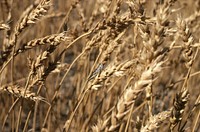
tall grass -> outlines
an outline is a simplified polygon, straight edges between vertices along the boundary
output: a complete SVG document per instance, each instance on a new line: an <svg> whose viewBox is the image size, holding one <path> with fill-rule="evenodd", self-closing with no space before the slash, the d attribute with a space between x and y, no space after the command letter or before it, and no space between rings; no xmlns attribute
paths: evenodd
<svg viewBox="0 0 200 132"><path fill-rule="evenodd" d="M197 0L186 1L180 0L156 0L152 1L144 0L61 0L38 0L32 1L18 0L2 0L0 8L0 81L0 132L9 131L54 132L67 131L65 132L90 131L98 132L105 131L118 131L128 132L136 131L140 132L161 131L180 131L195 132L200 131L200 110L199 106L200 102L199 77L200 72L199 49L200 44L199 35L200 2Z"/></svg>

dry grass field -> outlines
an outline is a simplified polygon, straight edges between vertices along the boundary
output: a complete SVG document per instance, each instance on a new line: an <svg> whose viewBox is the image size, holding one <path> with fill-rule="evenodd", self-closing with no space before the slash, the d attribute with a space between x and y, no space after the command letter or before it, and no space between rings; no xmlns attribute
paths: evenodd
<svg viewBox="0 0 200 132"><path fill-rule="evenodd" d="M0 132L112 132L200 132L200 53L199 49L200 45L200 0L0 0Z"/></svg>

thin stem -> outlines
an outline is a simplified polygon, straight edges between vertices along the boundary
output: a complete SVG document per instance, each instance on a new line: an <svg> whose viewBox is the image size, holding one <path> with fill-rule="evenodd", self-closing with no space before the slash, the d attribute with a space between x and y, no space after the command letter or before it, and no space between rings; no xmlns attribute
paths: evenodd
<svg viewBox="0 0 200 132"><path fill-rule="evenodd" d="M36 125L37 111L37 110L39 103L37 100L35 106L34 110L33 123L33 127L32 131L35 132Z"/></svg>
<svg viewBox="0 0 200 132"><path fill-rule="evenodd" d="M19 100L21 98L17 98L12 105L9 110L4 119L2 127L2 131L4 131L5 124L9 114L12 110Z"/></svg>
<svg viewBox="0 0 200 132"><path fill-rule="evenodd" d="M198 110L198 113L196 117L195 123L193 127L192 132L195 132L195 129L197 126L200 115L200 110Z"/></svg>
<svg viewBox="0 0 200 132"><path fill-rule="evenodd" d="M194 56L192 64L188 71L186 78L182 86L182 87L181 91L185 91L187 88L186 83L187 85L188 79L189 79L192 68L193 63L196 57L197 57L198 51L198 47L197 50Z"/></svg>
<svg viewBox="0 0 200 132"><path fill-rule="evenodd" d="M14 57L10 57L8 61L4 64L0 71L0 75L1 75L3 71L9 63L13 58Z"/></svg>
<svg viewBox="0 0 200 132"><path fill-rule="evenodd" d="M69 132L69 129L71 125L73 119L78 109L84 98L86 94L89 90L88 88L83 94L83 95L79 101L78 102L78 103L72 113L69 119L70 120L67 120L65 124L65 128L66 132Z"/></svg>
<svg viewBox="0 0 200 132"><path fill-rule="evenodd" d="M131 107L128 119L126 124L125 131L123 132L128 132L128 129L132 115L134 105L131 105Z"/></svg>
<svg viewBox="0 0 200 132"><path fill-rule="evenodd" d="M24 106L20 105L18 117L16 129L16 132L19 132L19 127L21 122L21 118L22 108ZM22 102L21 104L23 104Z"/></svg>
<svg viewBox="0 0 200 132"><path fill-rule="evenodd" d="M23 132L26 132L27 130L29 120L32 113L32 111L29 111L26 121L24 127Z"/></svg>

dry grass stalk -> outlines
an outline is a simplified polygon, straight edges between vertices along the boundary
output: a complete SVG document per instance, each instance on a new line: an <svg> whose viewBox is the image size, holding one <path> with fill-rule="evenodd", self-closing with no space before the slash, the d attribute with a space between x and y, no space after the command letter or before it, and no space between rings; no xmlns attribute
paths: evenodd
<svg viewBox="0 0 200 132"><path fill-rule="evenodd" d="M36 8L28 14L27 19L28 20L23 19L22 22L24 21L26 21L25 23L29 24L34 23L39 20L40 17L44 16L44 14L46 14L49 8L50 4L50 1L52 0L42 0ZM21 30L23 28L25 27L22 25L20 25ZM24 23L20 23L22 24Z"/></svg>
<svg viewBox="0 0 200 132"><path fill-rule="evenodd" d="M85 132L92 131L123 131L127 132L136 131L183 131L187 127L194 131L199 131L199 86L199 64L198 55L200 26L200 2L193 0L188 1L174 0L159 0L155 1L139 0L68 0L67 5L65 0L37 0L33 1L21 0L2 0L0 8L0 64L1 68L0 73L0 90L1 94L0 101L0 121L1 131L81 131ZM172 107L171 112L165 111ZM174 93L178 93L175 97L173 102ZM25 104L32 105L28 108ZM164 62L166 68L162 68ZM190 102L188 95L190 91ZM170 121L166 118L171 117ZM29 58L27 62L27 55ZM46 103L39 103L43 101Z"/></svg>
<svg viewBox="0 0 200 132"><path fill-rule="evenodd" d="M27 27L31 24L32 24L39 20L38 19L46 13L49 8L50 4L50 0L42 0L39 4L34 10L32 6L31 6L27 9L21 17L20 21L17 24L15 28L15 30L13 34L12 34L8 45L6 45L3 55L3 61L6 61L8 56L9 56L12 51L12 48L16 45L17 39L20 33Z"/></svg>
<svg viewBox="0 0 200 132"><path fill-rule="evenodd" d="M10 28L8 24L1 23L0 26L0 30L9 30Z"/></svg>
<svg viewBox="0 0 200 132"><path fill-rule="evenodd" d="M170 120L171 124L171 127L170 127L173 132L174 127L182 120L182 119L185 107L186 107L186 103L188 102L189 98L189 94L187 90L186 91L176 94L173 105L174 105L173 108L172 113L171 111L171 116Z"/></svg>
<svg viewBox="0 0 200 132"><path fill-rule="evenodd" d="M111 118L109 122L106 120L104 120L108 123L106 124L110 124L110 126L102 127L99 128L100 131L104 130L113 131L118 130L118 129L120 126L121 122L127 114L128 113L130 109L129 109L131 105L134 105L136 99L139 95L146 87L146 86L150 84L155 80L151 77L155 77L155 75L161 71L163 63L165 62L162 59L164 58L160 56L159 58L158 58L149 66L147 70L143 72L139 81L135 82L135 84L133 87L129 87L123 94L122 96L117 103L115 110L115 111L112 112Z"/></svg>
<svg viewBox="0 0 200 132"><path fill-rule="evenodd" d="M9 93L14 96L19 98L23 97L22 98L34 101L42 100L45 99L40 96L36 96L36 94L30 91L26 90L26 93L24 88L17 85L11 85L9 86L4 86L0 88L0 91L4 91Z"/></svg>
<svg viewBox="0 0 200 132"><path fill-rule="evenodd" d="M143 60L146 65L147 65L153 61L156 57L164 53L169 52L169 48L163 44L166 38L165 36L168 34L169 34L170 27L169 26L170 23L169 18L172 11L171 7L175 1L169 0L163 2L163 4L159 5L157 10L155 10L155 17L156 21L151 24L146 24L143 26L144 25L139 26L143 28L140 29L141 37L143 38L144 50L143 48L144 55L142 56L144 60ZM151 84L146 87L146 99L148 100L149 114L151 116L152 116L152 112L153 100L152 95L153 97L153 89L152 84Z"/></svg>
<svg viewBox="0 0 200 132"><path fill-rule="evenodd" d="M161 112L155 115L151 116L145 126L142 126L141 130L139 131L144 132L151 132L156 129L159 128L160 124L164 121L169 117L170 117L170 115L171 111L165 111Z"/></svg>
<svg viewBox="0 0 200 132"><path fill-rule="evenodd" d="M101 83L113 75L117 76L121 76L125 75L125 73L128 69L132 67L135 62L134 60L132 61L127 61L123 63L111 66L109 66L104 70L102 72L100 71L96 74L96 77L92 82L92 84L88 87L95 90L99 90L98 89L103 86L102 85ZM97 76L98 75L99 73L99 76Z"/></svg>
<svg viewBox="0 0 200 132"><path fill-rule="evenodd" d="M178 18L177 23L179 34L183 42L184 42L183 47L184 49L183 56L185 60L185 64L187 68L190 68L193 62L193 59L194 57L192 45L193 45L194 39L185 21L180 18Z"/></svg>
<svg viewBox="0 0 200 132"><path fill-rule="evenodd" d="M52 46L56 46L55 47L59 45L62 41L63 42L67 40L68 41L72 40L72 37L70 37L66 36L66 32L61 32L63 33L49 35L42 38L37 39L29 41L27 44L25 44L14 53L15 56L29 49L31 49L35 47L40 45L44 45L48 44Z"/></svg>
<svg viewBox="0 0 200 132"><path fill-rule="evenodd" d="M48 9L49 9L50 4L50 0L42 0L35 9L31 6L26 10L21 18L21 19L17 24L15 28L14 36L16 36L17 37L22 31L24 29L31 24L32 24L39 20L40 17L44 16L44 14L46 14Z"/></svg>
<svg viewBox="0 0 200 132"><path fill-rule="evenodd" d="M44 65L44 61L46 61L48 59L50 52L46 51L42 52L33 62L31 59L29 63L30 67L30 75L31 77L28 88L30 88L34 86L34 85L38 85L38 83L44 83L44 82L49 74L55 70L58 66L59 65L59 61L61 57L64 52L64 51L58 56L57 57L53 62L49 61L47 66Z"/></svg>

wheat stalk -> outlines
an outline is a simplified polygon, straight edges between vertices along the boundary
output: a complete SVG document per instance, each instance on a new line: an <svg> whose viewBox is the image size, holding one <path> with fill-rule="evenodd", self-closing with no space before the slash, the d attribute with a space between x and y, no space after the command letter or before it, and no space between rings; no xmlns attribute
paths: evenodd
<svg viewBox="0 0 200 132"><path fill-rule="evenodd" d="M114 111L113 111L109 121L107 120L109 119L104 120L104 124L106 121L108 126L104 127L103 126L99 128L100 131L104 130L113 131L118 130L122 121L124 118L128 113L130 109L131 105L134 105L136 99L139 95L146 87L146 86L150 84L154 81L153 76L154 78L156 74L160 72L162 68L161 68L164 62L162 59L163 59L163 55L162 57L160 56L153 62L150 65L147 70L143 72L140 79L136 82L135 82L134 86L129 87L123 94L117 103L117 104ZM109 124L111 125L108 125Z"/></svg>
<svg viewBox="0 0 200 132"><path fill-rule="evenodd" d="M65 40L69 41L72 40L72 37L66 36L66 32L61 32L63 33L49 35L42 38L37 39L33 40L30 41L19 48L14 54L15 56L19 54L19 53L23 53L25 51L29 49L31 49L35 47L40 45L44 45L48 44L52 46L56 46L54 47L58 46L61 42L67 41Z"/></svg>
<svg viewBox="0 0 200 132"><path fill-rule="evenodd" d="M4 86L0 88L0 91L4 91L9 93L14 96L20 98L22 98L30 100L35 101L35 102L39 100L44 100L44 98L40 96L38 96L34 93L30 91L26 90L26 93L24 88L17 85L11 85L9 86Z"/></svg>
<svg viewBox="0 0 200 132"><path fill-rule="evenodd" d="M171 113L171 117L170 119L171 125L170 129L173 130L176 125L182 120L182 117L184 112L185 106L186 108L186 103L187 103L189 98L189 94L187 90L183 91L185 92L181 92L177 94L176 94L173 105L173 109Z"/></svg>
<svg viewBox="0 0 200 132"><path fill-rule="evenodd" d="M27 9L23 14L17 24L16 24L14 33L12 34L8 45L7 44L3 53L3 59L4 61L7 60L8 57L12 51L12 49L16 44L19 34L27 27L31 24L32 24L39 20L39 18L45 14L49 8L50 4L50 0L42 0L35 9L31 6L28 8Z"/></svg>
<svg viewBox="0 0 200 132"><path fill-rule="evenodd" d="M145 126L142 126L141 130L139 131L144 132L150 132L158 128L159 128L160 124L169 117L170 117L170 115L171 111L164 111L162 112L161 112L155 115L151 116Z"/></svg>

